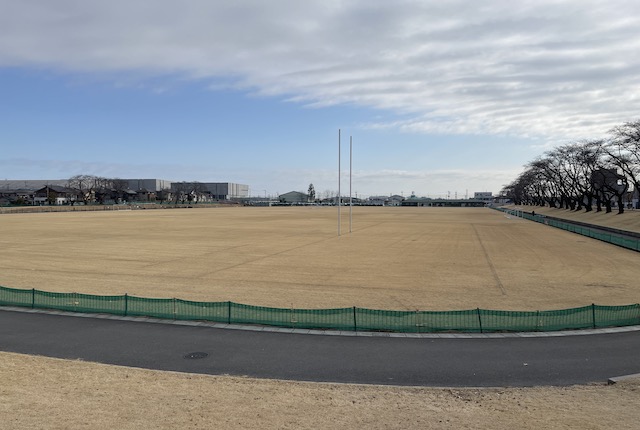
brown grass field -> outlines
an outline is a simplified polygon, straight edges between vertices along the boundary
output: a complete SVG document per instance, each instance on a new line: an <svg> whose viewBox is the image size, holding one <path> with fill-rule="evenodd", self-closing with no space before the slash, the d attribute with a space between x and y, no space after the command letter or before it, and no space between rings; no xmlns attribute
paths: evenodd
<svg viewBox="0 0 640 430"><path fill-rule="evenodd" d="M354 208L353 234L348 234L348 216L343 208L342 236L337 237L336 208L234 208L0 215L0 284L10 287L97 294L129 294L211 301L230 300L257 305L311 307L361 306L374 308L447 310L479 307L510 309L553 309L591 304L626 304L639 302L638 253L485 209L403 208ZM0 352L0 429L175 429L313 428L552 429L636 429L640 420L640 379L619 384L515 389L438 389L303 383L161 372ZM612 220L630 230L640 227L640 213L630 212Z"/></svg>
<svg viewBox="0 0 640 430"><path fill-rule="evenodd" d="M447 208L353 208L353 232L349 234L348 210L343 208L342 236L338 237L336 209L323 207L289 207L255 208L230 207L226 208L103 212L86 212L3 215L0 219L0 286L105 295L128 294L147 297L171 297L203 301L232 301L263 306L307 308L359 307L407 310L446 310L475 308L521 310L546 310L594 304L613 305L637 303L640 297L637 281L640 277L637 253L574 234L505 215L491 209Z"/></svg>

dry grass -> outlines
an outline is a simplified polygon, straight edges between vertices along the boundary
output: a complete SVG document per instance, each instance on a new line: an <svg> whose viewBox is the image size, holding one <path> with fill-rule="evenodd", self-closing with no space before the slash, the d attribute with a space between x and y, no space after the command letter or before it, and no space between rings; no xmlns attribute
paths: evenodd
<svg viewBox="0 0 640 430"><path fill-rule="evenodd" d="M640 419L640 379L611 386L597 385L556 388L492 389L438 389L304 383L161 372L0 352L0 429L213 429L315 429L319 428L406 429L415 428L444 429L634 429Z"/></svg>
<svg viewBox="0 0 640 430"><path fill-rule="evenodd" d="M451 208L354 208L354 232L348 235L348 217L344 210L343 236L337 237L336 208L231 208L2 215L0 226L0 283L9 287L108 295L125 293L149 297L171 297L207 301L233 301L263 306L325 308L349 306L409 310L420 309L439 310L481 308L527 310L564 308L596 303L608 305L637 303L640 272L635 252L523 220L505 217L502 213L487 209Z"/></svg>

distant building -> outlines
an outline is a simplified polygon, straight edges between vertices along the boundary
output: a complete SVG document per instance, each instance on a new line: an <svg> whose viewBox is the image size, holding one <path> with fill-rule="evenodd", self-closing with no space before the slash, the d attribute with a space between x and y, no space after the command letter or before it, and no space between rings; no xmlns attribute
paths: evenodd
<svg viewBox="0 0 640 430"><path fill-rule="evenodd" d="M48 185L53 185L65 187L68 185L68 179L58 179L54 180L0 180L0 191L7 190L27 190L34 191L42 188Z"/></svg>
<svg viewBox="0 0 640 430"><path fill-rule="evenodd" d="M249 197L249 186L244 184L228 183L198 182L173 182L171 188L172 192L184 192L193 194L200 199L206 201L244 199Z"/></svg>
<svg viewBox="0 0 640 430"><path fill-rule="evenodd" d="M390 196L371 196L366 200L366 204L372 206L401 206L405 198L400 195L394 195Z"/></svg>
<svg viewBox="0 0 640 430"><path fill-rule="evenodd" d="M493 203L494 197L492 196L492 192L474 192L474 200L478 200L482 201L487 205L489 205Z"/></svg>
<svg viewBox="0 0 640 430"><path fill-rule="evenodd" d="M148 192L152 192L154 193L163 190L170 190L171 188L172 182L167 180L161 179L124 179L128 184L128 188L136 192L143 190Z"/></svg>
<svg viewBox="0 0 640 430"><path fill-rule="evenodd" d="M77 193L72 189L64 187L52 185L49 185L35 191L33 201L35 205L59 205L72 204L77 201Z"/></svg>
<svg viewBox="0 0 640 430"><path fill-rule="evenodd" d="M304 193L295 191L290 191L292 192L285 193L278 196L278 200L282 203L293 203L291 204L300 203L309 203L309 195Z"/></svg>

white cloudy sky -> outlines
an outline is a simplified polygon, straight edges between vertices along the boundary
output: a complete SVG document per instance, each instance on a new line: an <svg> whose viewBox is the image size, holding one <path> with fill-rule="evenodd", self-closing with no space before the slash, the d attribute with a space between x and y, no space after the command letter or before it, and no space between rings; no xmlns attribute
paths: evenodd
<svg viewBox="0 0 640 430"><path fill-rule="evenodd" d="M253 194L273 194L305 189L313 182L319 192L337 189L337 129L342 129L344 177L348 172L348 139L354 136L353 185L360 195L399 193L437 196L499 190L522 170L521 166L554 145L605 134L611 127L640 117L640 1L371 1L109 0L0 0L0 179L59 179L82 173L114 177L154 177L172 180L229 181L249 184Z"/></svg>

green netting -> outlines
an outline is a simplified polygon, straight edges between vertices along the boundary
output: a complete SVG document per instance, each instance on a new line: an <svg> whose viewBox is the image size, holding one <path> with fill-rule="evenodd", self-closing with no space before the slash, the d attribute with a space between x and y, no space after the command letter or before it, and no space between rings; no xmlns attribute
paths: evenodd
<svg viewBox="0 0 640 430"><path fill-rule="evenodd" d="M635 305L619 306L604 306L594 305L594 310L595 326L598 327L619 326L640 325L640 304L633 304Z"/></svg>
<svg viewBox="0 0 640 430"><path fill-rule="evenodd" d="M21 290L14 288L0 287L0 305L5 306L23 306L32 307L33 303L33 290Z"/></svg>
<svg viewBox="0 0 640 430"><path fill-rule="evenodd" d="M294 309L289 310L291 311L291 327L294 328L326 329L353 330L353 308L317 309Z"/></svg>
<svg viewBox="0 0 640 430"><path fill-rule="evenodd" d="M175 299L175 318L182 320L198 320L229 323L230 302L198 302Z"/></svg>
<svg viewBox="0 0 640 430"><path fill-rule="evenodd" d="M176 313L176 308L175 299L142 298L133 296L126 296L126 315L133 316L146 316L158 318L175 319Z"/></svg>
<svg viewBox="0 0 640 430"><path fill-rule="evenodd" d="M569 309L548 311L539 311L539 331L552 331L568 329L573 329L594 328L593 310L592 306L581 307Z"/></svg>
<svg viewBox="0 0 640 430"><path fill-rule="evenodd" d="M275 308L255 306L235 303L231 303L230 320L231 323L240 323L261 324L284 327L297 328L326 328L346 330L353 330L353 308L321 309L297 309Z"/></svg>
<svg viewBox="0 0 640 430"><path fill-rule="evenodd" d="M4 287L0 287L0 305L9 306L32 307L33 294L33 290L29 290L15 289Z"/></svg>
<svg viewBox="0 0 640 430"><path fill-rule="evenodd" d="M75 293L75 303L76 307L75 311L80 312L106 313L120 315L125 315L125 296L100 296Z"/></svg>
<svg viewBox="0 0 640 430"><path fill-rule="evenodd" d="M104 296L90 295L78 293L62 293L48 292L36 290L26 290L32 295L31 306L35 308L43 308L77 312L98 313L107 313L120 315L124 315L124 296Z"/></svg>
<svg viewBox="0 0 640 430"><path fill-rule="evenodd" d="M34 290L33 307L36 308L41 308L62 310L69 311L76 311L78 302L75 297L75 293L63 293L49 292Z"/></svg>
<svg viewBox="0 0 640 430"><path fill-rule="evenodd" d="M454 331L477 332L482 331L478 311L474 310L448 311L439 312L435 311L407 311L375 310L360 308L355 309L357 330L404 332L412 333Z"/></svg>
<svg viewBox="0 0 640 430"><path fill-rule="evenodd" d="M99 296L76 293L61 293L0 287L0 305L53 309L76 312L110 313L120 315L143 316L167 319L196 320L230 323L258 324L294 328L382 331L414 333L459 331L464 332L533 331L547 331L617 326L640 325L640 305L614 306L593 305L570 309L539 311L466 310L452 311L401 311L358 308L315 309L277 308L254 306L229 302L198 302L173 299L144 298L132 296Z"/></svg>
<svg viewBox="0 0 640 430"><path fill-rule="evenodd" d="M514 331L536 331L540 330L540 317L538 311L512 311L490 310L479 310L482 324L482 328L483 332Z"/></svg>
<svg viewBox="0 0 640 430"><path fill-rule="evenodd" d="M604 232L599 231L589 227L579 225L547 218L539 215L533 215L522 212L521 217L525 219L543 223L550 226L582 235L636 251L640 251L640 239L637 239L619 234ZM502 212L511 212L507 209L503 208L494 208Z"/></svg>

